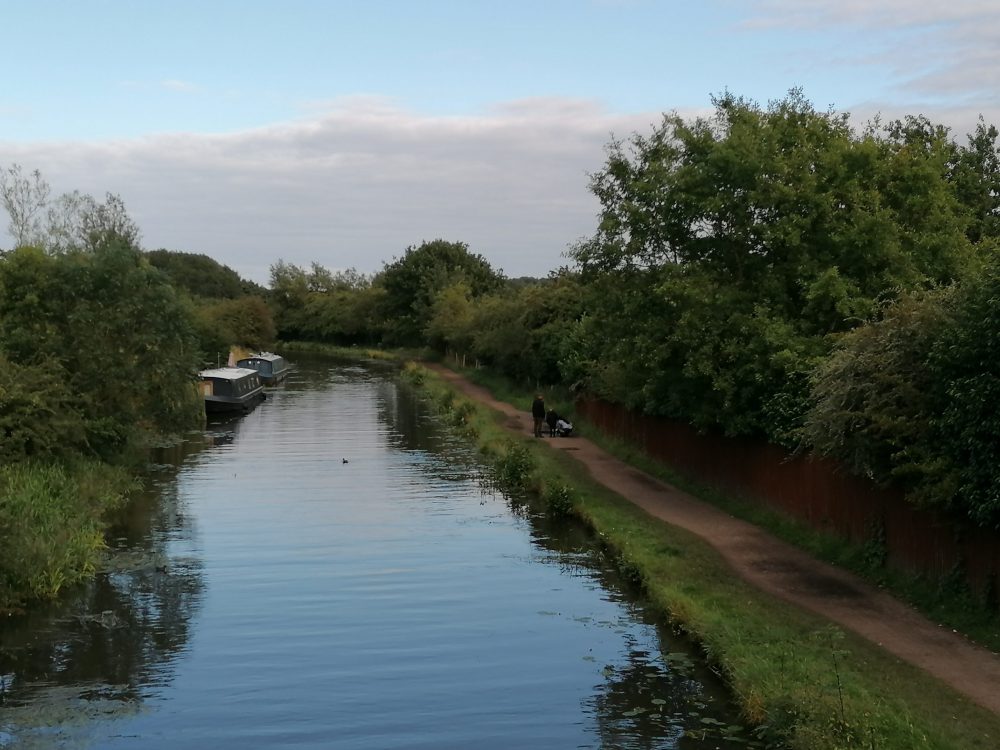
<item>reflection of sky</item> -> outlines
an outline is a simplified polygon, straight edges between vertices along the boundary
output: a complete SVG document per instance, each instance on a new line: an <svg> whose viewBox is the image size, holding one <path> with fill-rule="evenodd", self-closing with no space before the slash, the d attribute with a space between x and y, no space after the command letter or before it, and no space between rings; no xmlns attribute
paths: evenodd
<svg viewBox="0 0 1000 750"><path fill-rule="evenodd" d="M602 589L606 577L576 548L522 514L512 514L503 499L482 496L471 463L475 448L436 426L427 412L382 378L303 368L296 376L324 378L328 388L298 388L294 379L226 433L234 437L184 460L173 486L179 506L196 520L197 539L175 539L175 551L198 555L204 593L170 680L145 700L145 712L124 722L90 724L97 747L279 747L420 748L597 747L611 735L619 747L670 747L677 729L668 722L614 721L636 695L669 688L704 697L698 684L665 680L658 629L639 620L620 594Z"/></svg>

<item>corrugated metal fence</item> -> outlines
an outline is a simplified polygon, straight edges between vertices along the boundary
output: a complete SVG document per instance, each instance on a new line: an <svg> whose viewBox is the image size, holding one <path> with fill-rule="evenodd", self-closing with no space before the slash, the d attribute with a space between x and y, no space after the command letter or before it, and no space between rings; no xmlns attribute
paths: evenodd
<svg viewBox="0 0 1000 750"><path fill-rule="evenodd" d="M995 592L1000 566L1000 534L956 523L906 502L898 491L879 488L872 482L851 475L831 461L815 457L797 457L762 441L701 434L691 427L672 420L633 413L617 405L586 398L577 403L577 413L604 432L634 444L687 477L751 501L762 503L799 519L817 528L862 544L883 534L886 564L895 569L921 574L936 580L955 575L963 576L974 592L982 596L992 587Z"/></svg>

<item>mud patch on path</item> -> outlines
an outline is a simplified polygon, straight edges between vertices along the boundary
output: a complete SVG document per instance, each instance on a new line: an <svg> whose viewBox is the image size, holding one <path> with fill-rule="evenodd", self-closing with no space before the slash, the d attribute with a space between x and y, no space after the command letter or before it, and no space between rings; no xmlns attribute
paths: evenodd
<svg viewBox="0 0 1000 750"><path fill-rule="evenodd" d="M764 558L750 562L749 567L770 577L778 577L784 580L783 587L805 594L826 598L853 599L859 600L867 598L866 594L846 581L817 571L800 566L789 560L774 558Z"/></svg>

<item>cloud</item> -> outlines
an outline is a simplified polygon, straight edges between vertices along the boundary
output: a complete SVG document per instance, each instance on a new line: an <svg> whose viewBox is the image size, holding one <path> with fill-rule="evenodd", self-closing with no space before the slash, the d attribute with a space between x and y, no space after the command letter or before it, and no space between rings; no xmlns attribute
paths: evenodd
<svg viewBox="0 0 1000 750"><path fill-rule="evenodd" d="M946 3L934 3L923 0L756 0L750 3L749 17L741 24L744 29L789 29L830 34L838 40L827 55L827 62L842 67L847 64L885 66L892 70L900 84L903 96L980 101L985 108L1000 105L1000 5L994 0L952 0ZM849 48L852 35L864 35L868 45L874 45L876 52L850 60L841 51L845 45ZM813 47L811 53L820 59L824 54L821 48Z"/></svg>
<svg viewBox="0 0 1000 750"><path fill-rule="evenodd" d="M197 85L190 82L174 79L168 79L160 82L161 87L171 91L186 93L196 92L200 89Z"/></svg>
<svg viewBox="0 0 1000 750"><path fill-rule="evenodd" d="M375 96L332 101L299 120L225 135L174 133L121 141L0 144L0 164L16 162L30 169L40 169L56 193L77 189L98 196L118 192L141 227L146 247L202 252L260 282L266 282L270 265L280 259L305 266L313 260L330 268L356 267L370 273L412 244L437 238L464 241L510 275L542 275L566 262L562 255L569 245L594 230L598 205L588 190L588 173L601 168L610 136L648 131L660 114L613 115L593 102L553 98L509 102L479 116L431 117L409 112ZM0 235L0 246L10 246L10 238Z"/></svg>
<svg viewBox="0 0 1000 750"><path fill-rule="evenodd" d="M832 25L880 30L921 27L978 24L991 19L996 20L1000 14L995 0L953 0L948 3L930 3L925 0L750 0L751 18L744 22L747 27L824 28Z"/></svg>

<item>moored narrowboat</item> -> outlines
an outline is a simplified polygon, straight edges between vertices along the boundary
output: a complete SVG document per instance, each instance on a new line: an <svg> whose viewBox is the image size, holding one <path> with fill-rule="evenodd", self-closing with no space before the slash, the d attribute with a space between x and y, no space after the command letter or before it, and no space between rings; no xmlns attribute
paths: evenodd
<svg viewBox="0 0 1000 750"><path fill-rule="evenodd" d="M199 373L201 379L200 388L205 401L206 414L241 412L250 412L265 396L262 382L257 370L240 367L223 367L219 368L204 370Z"/></svg>
<svg viewBox="0 0 1000 750"><path fill-rule="evenodd" d="M265 385L274 385L282 381L288 374L291 368L287 361L280 355L269 352L262 352L248 356L237 361L237 366L256 370Z"/></svg>

